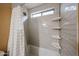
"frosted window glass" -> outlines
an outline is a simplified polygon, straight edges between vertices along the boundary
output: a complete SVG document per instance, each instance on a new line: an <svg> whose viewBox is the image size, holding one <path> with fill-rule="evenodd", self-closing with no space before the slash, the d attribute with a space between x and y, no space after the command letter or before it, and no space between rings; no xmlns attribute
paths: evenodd
<svg viewBox="0 0 79 59"><path fill-rule="evenodd" d="M54 9L50 9L48 10L44 10L44 11L31 13L31 16L32 18L37 17L48 15L54 14L55 9L54 11Z"/></svg>
<svg viewBox="0 0 79 59"><path fill-rule="evenodd" d="M41 13L36 13L38 14L32 14L32 17L40 17L41 15Z"/></svg>
<svg viewBox="0 0 79 59"><path fill-rule="evenodd" d="M42 14L43 16L46 15L54 14L54 10L50 10L50 11L43 12Z"/></svg>
<svg viewBox="0 0 79 59"><path fill-rule="evenodd" d="M69 11L76 10L76 6L67 6L69 7L65 7L65 11Z"/></svg>

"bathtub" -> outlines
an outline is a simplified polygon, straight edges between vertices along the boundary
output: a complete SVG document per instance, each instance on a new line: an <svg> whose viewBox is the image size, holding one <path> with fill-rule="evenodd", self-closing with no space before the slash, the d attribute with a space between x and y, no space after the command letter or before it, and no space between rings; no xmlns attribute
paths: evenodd
<svg viewBox="0 0 79 59"><path fill-rule="evenodd" d="M60 55L57 51L53 51L48 49L39 47L32 45L28 45L30 52L29 50L29 55L32 56L60 56Z"/></svg>

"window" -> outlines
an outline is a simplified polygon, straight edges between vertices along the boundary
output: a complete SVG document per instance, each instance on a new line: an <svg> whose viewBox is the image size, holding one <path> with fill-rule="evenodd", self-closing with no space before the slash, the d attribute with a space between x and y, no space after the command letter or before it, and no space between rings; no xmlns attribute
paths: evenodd
<svg viewBox="0 0 79 59"><path fill-rule="evenodd" d="M48 15L54 14L54 9L48 9L50 10L46 10L39 12L35 13L37 12L32 13L31 16L32 18L37 17Z"/></svg>
<svg viewBox="0 0 79 59"><path fill-rule="evenodd" d="M31 18L32 17L40 17L41 15L41 13L35 13L37 14L32 14Z"/></svg>
<svg viewBox="0 0 79 59"><path fill-rule="evenodd" d="M76 10L76 6L67 6L69 7L65 7L65 11L72 11Z"/></svg>
<svg viewBox="0 0 79 59"><path fill-rule="evenodd" d="M49 11L42 12L42 16L53 14L54 14L54 10L47 10Z"/></svg>

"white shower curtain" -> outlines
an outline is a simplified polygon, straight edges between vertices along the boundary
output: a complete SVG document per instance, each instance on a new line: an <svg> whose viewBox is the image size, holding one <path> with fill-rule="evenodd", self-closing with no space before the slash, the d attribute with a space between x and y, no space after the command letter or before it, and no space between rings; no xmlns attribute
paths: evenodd
<svg viewBox="0 0 79 59"><path fill-rule="evenodd" d="M14 7L12 11L11 21L10 28L10 32L8 44L8 52L10 56L24 56L25 54L25 44L24 31L22 19L22 9L20 5L18 5Z"/></svg>

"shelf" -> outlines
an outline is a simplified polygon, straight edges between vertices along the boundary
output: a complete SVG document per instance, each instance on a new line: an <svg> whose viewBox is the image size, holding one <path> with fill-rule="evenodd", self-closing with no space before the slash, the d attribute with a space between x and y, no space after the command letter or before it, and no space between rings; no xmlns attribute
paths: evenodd
<svg viewBox="0 0 79 59"><path fill-rule="evenodd" d="M53 36L51 37L59 40L62 38L58 36Z"/></svg>
<svg viewBox="0 0 79 59"><path fill-rule="evenodd" d="M61 30L61 27L56 27L54 28L52 29L54 30Z"/></svg>
<svg viewBox="0 0 79 59"><path fill-rule="evenodd" d="M62 49L61 48L59 44L60 43L52 43L52 46L58 49Z"/></svg>
<svg viewBox="0 0 79 59"><path fill-rule="evenodd" d="M4 51L0 51L0 56L4 56L5 52L4 54Z"/></svg>
<svg viewBox="0 0 79 59"><path fill-rule="evenodd" d="M52 21L60 21L61 19L61 17L57 17L52 19L54 20Z"/></svg>

